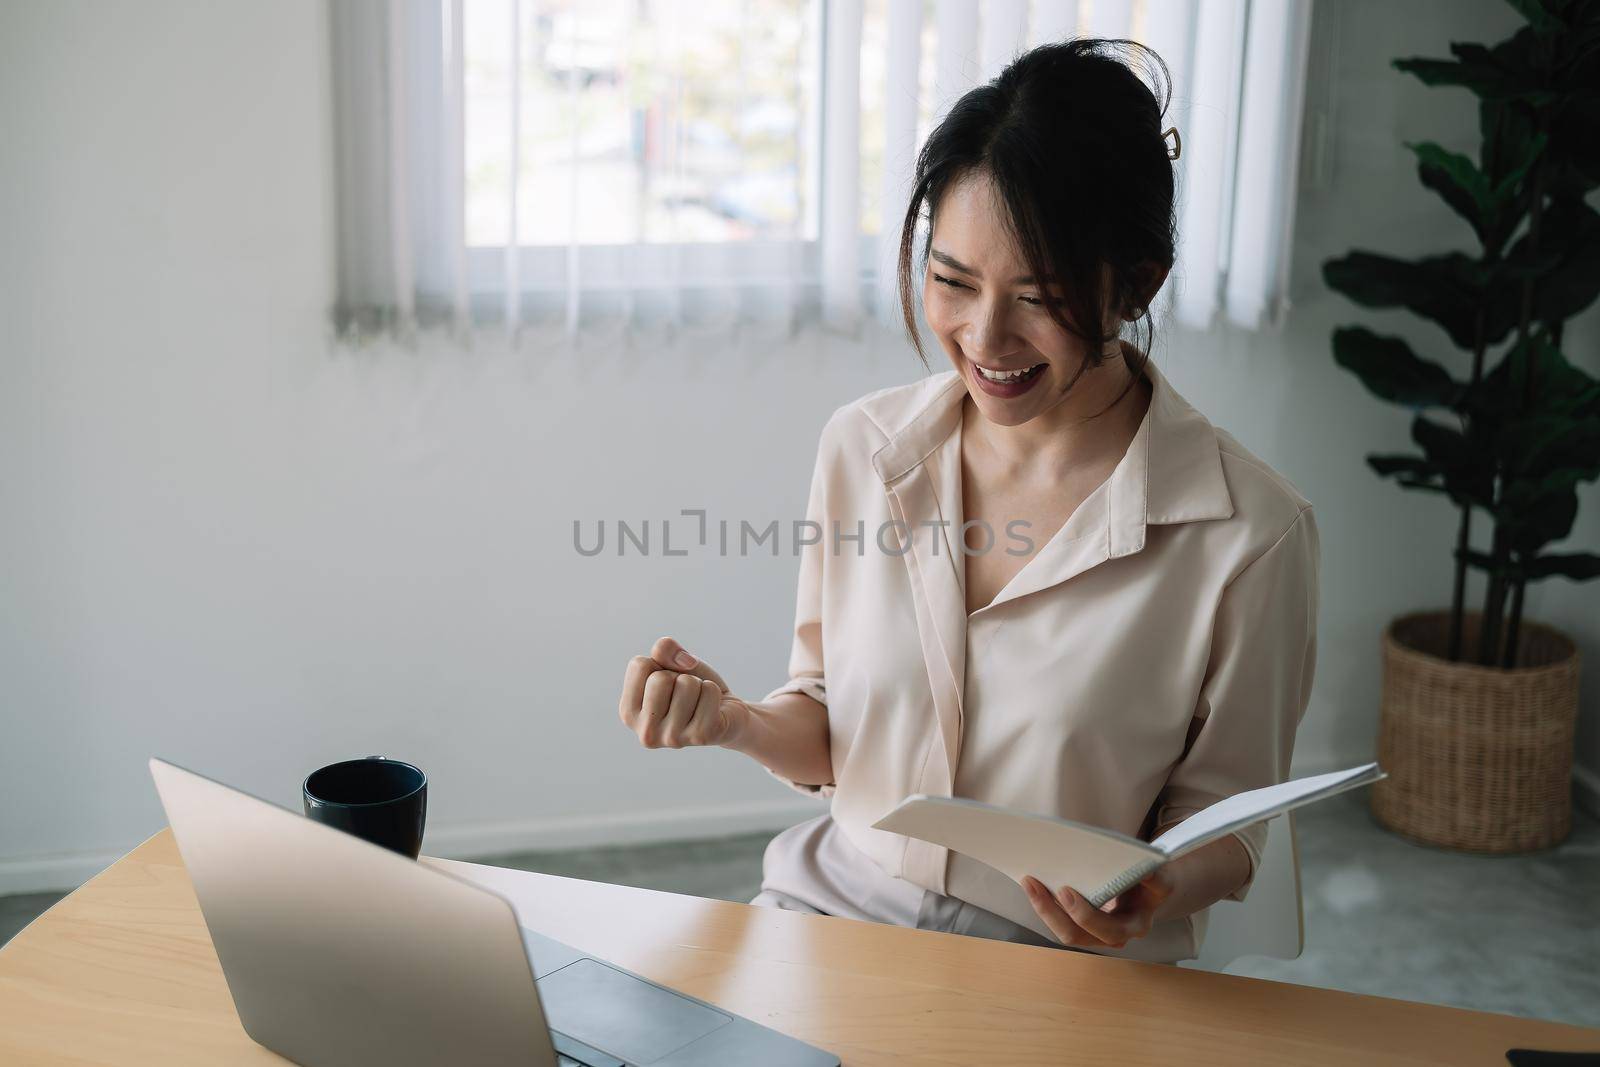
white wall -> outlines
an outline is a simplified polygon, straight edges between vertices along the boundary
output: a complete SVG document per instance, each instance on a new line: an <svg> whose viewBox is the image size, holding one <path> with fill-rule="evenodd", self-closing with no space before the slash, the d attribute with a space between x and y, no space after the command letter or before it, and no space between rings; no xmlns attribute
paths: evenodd
<svg viewBox="0 0 1600 1067"><path fill-rule="evenodd" d="M783 677L793 593L791 558L580 559L571 546L571 520L662 517L699 505L728 518L793 518L803 506L816 432L832 407L920 371L901 342L833 340L692 350L337 352L322 325L331 290L331 159L323 4L152 1L140 4L50 3L0 6L0 752L0 891L72 883L163 824L143 760L159 753L291 806L305 771L333 759L376 752L417 759L433 777L429 850L453 853L775 825L811 809L751 764L723 752L640 752L614 719L624 659L671 631L751 693ZM1323 661L1296 762L1307 768L1356 761L1370 754L1376 721L1378 629L1390 615L1447 598L1451 513L1379 482L1362 467L1365 451L1405 446L1406 417L1370 399L1328 356L1332 325L1374 318L1321 291L1316 264L1356 243L1406 253L1471 236L1415 184L1401 138L1471 144L1475 120L1464 94L1425 90L1387 69L1387 58L1499 32L1510 17L1495 4L1341 4L1333 184L1304 194L1297 250L1299 306L1281 334L1170 335L1158 357L1192 401L1296 481L1318 507L1324 543ZM1551 586L1530 597L1530 607L1600 646L1593 591ZM1600 532L1600 501L1587 492L1587 543ZM1436 345L1428 329L1395 315L1393 327ZM1600 769L1600 730L1583 737L1589 765Z"/></svg>

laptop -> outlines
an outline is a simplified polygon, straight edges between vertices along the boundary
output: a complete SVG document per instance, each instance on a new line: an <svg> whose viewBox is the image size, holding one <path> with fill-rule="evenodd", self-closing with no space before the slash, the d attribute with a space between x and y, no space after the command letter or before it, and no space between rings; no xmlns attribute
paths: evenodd
<svg viewBox="0 0 1600 1067"><path fill-rule="evenodd" d="M615 1067L757 1064L767 1067L839 1067L838 1057L521 927L510 903L496 893L161 760L151 759L150 768L245 1031L254 1041L305 1067L401 1067L444 1064Z"/></svg>

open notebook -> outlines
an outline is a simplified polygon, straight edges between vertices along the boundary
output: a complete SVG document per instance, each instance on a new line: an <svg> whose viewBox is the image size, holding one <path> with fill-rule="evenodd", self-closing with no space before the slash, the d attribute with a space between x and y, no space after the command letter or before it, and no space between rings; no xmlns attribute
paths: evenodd
<svg viewBox="0 0 1600 1067"><path fill-rule="evenodd" d="M1295 780L1234 795L1193 814L1149 843L1119 833L1059 818L1023 812L966 799L911 795L874 824L875 828L921 839L960 852L995 868L1020 884L1030 874L1050 887L1070 886L1097 907L1134 885L1167 862L1223 836L1286 811L1386 777L1375 762L1358 767Z"/></svg>

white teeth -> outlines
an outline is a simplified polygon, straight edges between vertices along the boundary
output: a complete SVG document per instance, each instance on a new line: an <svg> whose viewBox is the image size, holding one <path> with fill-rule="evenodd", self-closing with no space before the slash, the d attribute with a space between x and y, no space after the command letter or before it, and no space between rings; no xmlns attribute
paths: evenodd
<svg viewBox="0 0 1600 1067"><path fill-rule="evenodd" d="M997 383L1007 383L1014 382L1032 371L1032 367L1010 372L993 372L974 364L979 374L987 380Z"/></svg>

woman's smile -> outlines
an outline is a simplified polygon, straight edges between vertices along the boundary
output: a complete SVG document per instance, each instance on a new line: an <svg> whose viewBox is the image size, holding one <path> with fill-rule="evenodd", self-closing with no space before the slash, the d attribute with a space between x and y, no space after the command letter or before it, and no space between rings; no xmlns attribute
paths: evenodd
<svg viewBox="0 0 1600 1067"><path fill-rule="evenodd" d="M985 393L998 398L1007 399L1019 397L1031 390L1042 376L1047 364L1043 362L1019 368L987 368L969 359L968 363L973 370L972 379Z"/></svg>

